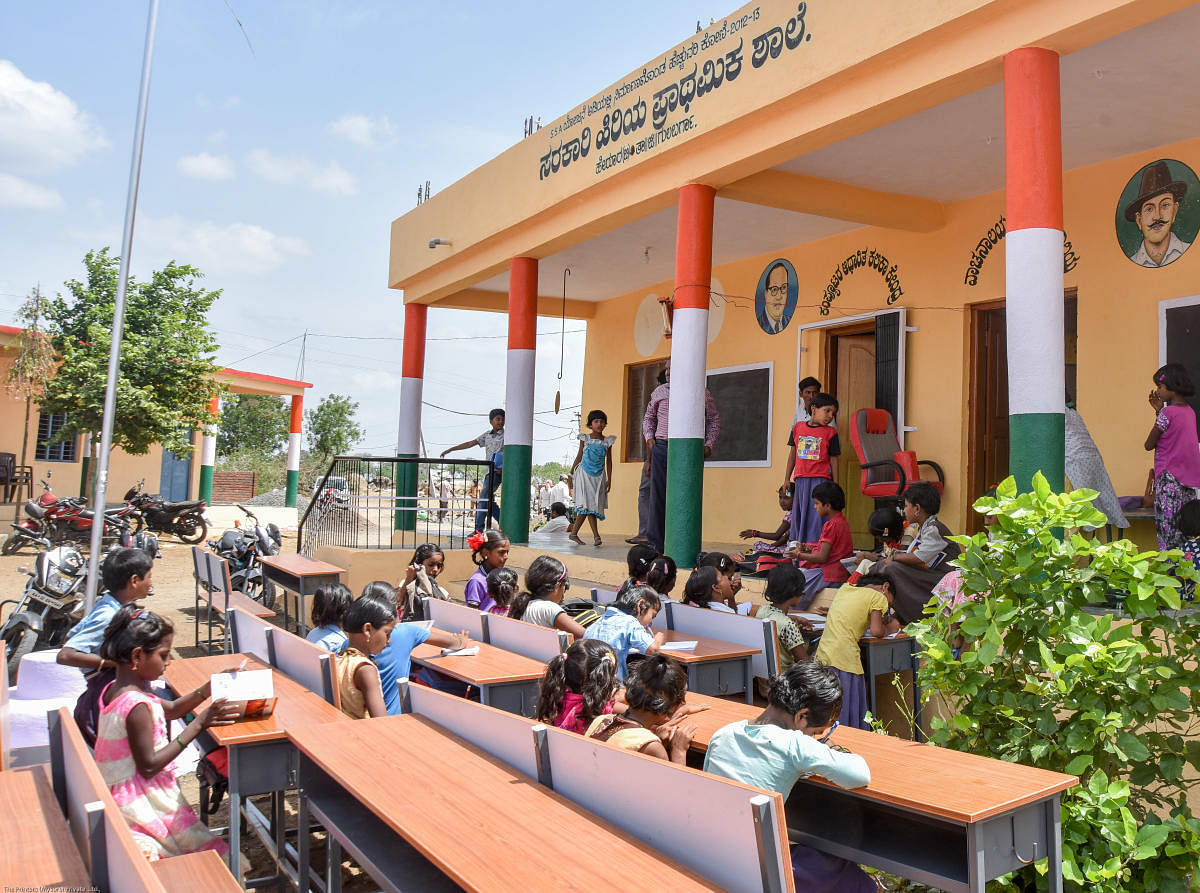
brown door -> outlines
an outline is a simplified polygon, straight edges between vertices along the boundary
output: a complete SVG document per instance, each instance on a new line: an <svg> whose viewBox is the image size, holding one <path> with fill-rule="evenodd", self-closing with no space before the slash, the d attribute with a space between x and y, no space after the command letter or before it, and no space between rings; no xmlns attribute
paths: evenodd
<svg viewBox="0 0 1200 893"><path fill-rule="evenodd" d="M861 470L850 436L850 424L857 409L875 407L876 364L875 336L873 332L866 334L833 335L831 342L835 374L834 381L840 406L837 423L841 452L839 463L838 482L846 494L847 504L845 514L856 543L865 546L873 541L868 531L868 518L874 507L873 500L863 495L860 490Z"/></svg>

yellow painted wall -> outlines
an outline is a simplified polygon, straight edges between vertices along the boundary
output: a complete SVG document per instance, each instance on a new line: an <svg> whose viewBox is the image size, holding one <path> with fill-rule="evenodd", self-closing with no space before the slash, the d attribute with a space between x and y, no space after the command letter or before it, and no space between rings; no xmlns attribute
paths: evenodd
<svg viewBox="0 0 1200 893"><path fill-rule="evenodd" d="M919 329L907 336L907 424L917 426L906 446L944 465L947 478L942 516L953 529L961 529L968 509L966 456L970 344L970 304L1004 298L1004 242L990 252L974 288L963 282L975 244L1005 211L1002 191L948 206L946 227L926 234L864 228L780 253L797 269L800 287L797 311L785 333L769 337L758 328L752 308L757 277L776 254L725 265L713 270L730 297L720 332L708 349L708 368L771 360L774 364L772 468L709 468L705 476L703 539L733 542L739 529L779 518L775 491L782 479L787 432L794 408L798 326L803 323L886 308L887 290L879 273L863 267L845 278L828 318L819 316L817 306L838 263L858 249L873 247L898 266L908 324ZM1200 140L1191 140L1067 173L1064 184L1065 228L1079 262L1064 284L1078 289L1078 407L1103 454L1118 494L1141 494L1152 457L1141 446L1154 418L1145 398L1159 360L1159 301L1200 294L1200 250L1193 250L1163 269L1143 269L1125 258L1114 232L1115 207L1126 183L1143 165L1160 158L1175 158L1200 171ZM582 411L600 408L608 411L612 433L624 434L624 366L645 361L634 346L632 321L646 293L669 294L672 283L663 282L601 304L588 327ZM606 527L615 532L636 530L636 492L641 463L622 463L623 445L618 443ZM799 375L821 375L821 335L808 333ZM662 340L652 357L667 356L670 342ZM1138 531L1138 540L1150 540L1149 529ZM842 406L844 415L860 407Z"/></svg>

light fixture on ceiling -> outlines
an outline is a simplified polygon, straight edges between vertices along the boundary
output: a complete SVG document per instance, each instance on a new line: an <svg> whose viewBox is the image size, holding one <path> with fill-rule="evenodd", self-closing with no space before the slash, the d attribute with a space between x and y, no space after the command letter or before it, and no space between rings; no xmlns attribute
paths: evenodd
<svg viewBox="0 0 1200 893"><path fill-rule="evenodd" d="M450 246L452 244L450 240L442 238L430 238L428 245L429 249L433 249L440 245Z"/></svg>

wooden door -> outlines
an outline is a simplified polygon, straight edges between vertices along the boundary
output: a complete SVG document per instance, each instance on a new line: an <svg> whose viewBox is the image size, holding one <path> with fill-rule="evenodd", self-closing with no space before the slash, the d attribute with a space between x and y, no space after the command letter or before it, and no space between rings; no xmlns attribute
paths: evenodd
<svg viewBox="0 0 1200 893"><path fill-rule="evenodd" d="M836 365L836 393L840 406L837 422L841 450L838 481L846 495L847 503L845 514L856 543L864 545L874 541L868 531L868 519L875 503L860 491L861 469L850 436L850 423L857 409L875 407L876 371L876 340L873 332L864 334L839 335L832 338L834 358Z"/></svg>
<svg viewBox="0 0 1200 893"><path fill-rule="evenodd" d="M1002 305L974 309L972 319L971 414L968 456L968 506L989 487L1008 476L1009 436L1006 320L1005 309ZM969 510L966 517L966 530L972 534L982 529L982 517Z"/></svg>

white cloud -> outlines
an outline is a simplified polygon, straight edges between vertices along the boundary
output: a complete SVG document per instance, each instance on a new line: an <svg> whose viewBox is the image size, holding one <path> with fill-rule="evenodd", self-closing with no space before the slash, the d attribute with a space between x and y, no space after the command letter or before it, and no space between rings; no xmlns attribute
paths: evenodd
<svg viewBox="0 0 1200 893"><path fill-rule="evenodd" d="M55 190L41 186L15 176L0 173L0 207L31 210L55 210L63 207L64 203L61 195Z"/></svg>
<svg viewBox="0 0 1200 893"><path fill-rule="evenodd" d="M391 142L394 137L394 127L386 116L375 118L360 114L347 114L328 124L328 129L333 133L363 147L372 148Z"/></svg>
<svg viewBox="0 0 1200 893"><path fill-rule="evenodd" d="M224 130L218 130L208 134L207 141L214 146L226 144L228 137L228 132Z"/></svg>
<svg viewBox="0 0 1200 893"><path fill-rule="evenodd" d="M278 235L258 225L240 222L222 225L207 221L190 221L174 215L162 218L140 218L138 222L138 239L144 241L149 253L164 260L172 258L181 263L192 264L208 275L250 274L255 275L270 272L295 258L309 255L308 244L302 238Z"/></svg>
<svg viewBox="0 0 1200 893"><path fill-rule="evenodd" d="M358 390L398 392L401 384L400 377L385 371L357 372L352 376L352 380Z"/></svg>
<svg viewBox="0 0 1200 893"><path fill-rule="evenodd" d="M255 149L248 154L247 162L251 169L265 180L278 183L303 185L315 191L337 196L356 195L357 189L355 178L334 160L322 165L304 156L292 156L274 155L264 149Z"/></svg>
<svg viewBox="0 0 1200 893"><path fill-rule="evenodd" d="M202 152L195 155L182 156L177 163L177 170L185 176L201 180L216 181L233 179L234 173L234 166L232 161L227 155L215 155Z"/></svg>
<svg viewBox="0 0 1200 893"><path fill-rule="evenodd" d="M11 61L0 59L0 165L25 173L36 173L54 170L72 164L88 152L109 145L99 127L66 95L47 83L34 81L24 75Z"/></svg>

